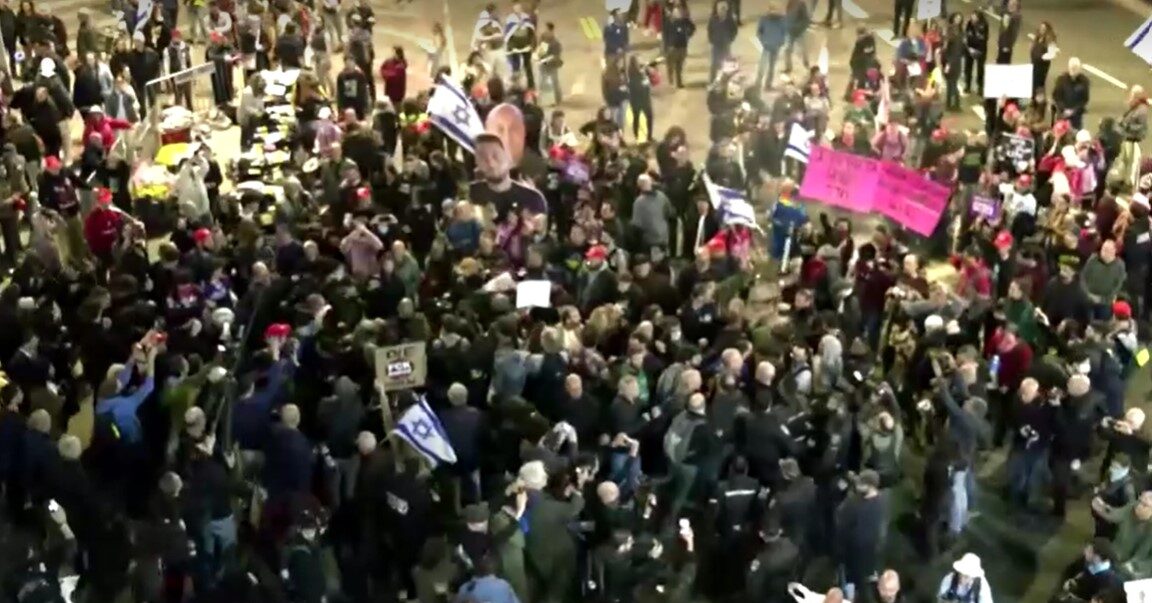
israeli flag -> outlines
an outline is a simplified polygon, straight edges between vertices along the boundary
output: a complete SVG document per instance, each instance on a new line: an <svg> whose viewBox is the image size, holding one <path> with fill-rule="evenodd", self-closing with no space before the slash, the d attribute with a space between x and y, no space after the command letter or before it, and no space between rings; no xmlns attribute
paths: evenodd
<svg viewBox="0 0 1152 603"><path fill-rule="evenodd" d="M484 126L473 104L458 84L449 78L441 75L428 102L427 113L432 124L468 151L474 153L476 136L484 132Z"/></svg>
<svg viewBox="0 0 1152 603"><path fill-rule="evenodd" d="M422 395L416 403L409 407L400 418L392 433L401 438L427 459L433 468L441 464L454 464L457 458L438 417L427 403Z"/></svg>
<svg viewBox="0 0 1152 603"><path fill-rule="evenodd" d="M792 158L804 163L808 163L810 151L810 142L814 134L813 132L805 130L803 126L798 123L793 123L790 130L787 146L784 155Z"/></svg>
<svg viewBox="0 0 1152 603"><path fill-rule="evenodd" d="M714 183L705 172L703 179L709 198L713 206L718 212L721 223L725 225L739 224L756 230L760 230L755 218L755 211L752 205L748 202L744 193L738 190L720 186Z"/></svg>
<svg viewBox="0 0 1152 603"><path fill-rule="evenodd" d="M134 32L142 32L149 21L152 13L154 1L152 0L142 0L138 5L135 18L135 27Z"/></svg>
<svg viewBox="0 0 1152 603"><path fill-rule="evenodd" d="M515 35L521 28L535 29L535 25L532 21L529 15L521 13L512 13L506 18L503 31L506 45L514 34Z"/></svg>
<svg viewBox="0 0 1152 603"><path fill-rule="evenodd" d="M1125 47L1131 51L1146 62L1152 64L1152 17L1149 17L1125 42Z"/></svg>
<svg viewBox="0 0 1152 603"><path fill-rule="evenodd" d="M499 20L491 13L485 10L478 15L474 28L471 44L471 48L476 48L477 44L486 36L483 30L487 27L492 26L499 28L501 27Z"/></svg>

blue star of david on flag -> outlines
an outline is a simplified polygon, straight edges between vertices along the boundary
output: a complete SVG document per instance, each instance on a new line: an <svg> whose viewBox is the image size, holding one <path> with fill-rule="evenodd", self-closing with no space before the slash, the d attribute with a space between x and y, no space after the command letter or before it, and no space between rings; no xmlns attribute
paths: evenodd
<svg viewBox="0 0 1152 603"><path fill-rule="evenodd" d="M454 464L457 458L438 417L422 395L417 403L407 408L399 419L393 433L426 458L433 468L442 463Z"/></svg>

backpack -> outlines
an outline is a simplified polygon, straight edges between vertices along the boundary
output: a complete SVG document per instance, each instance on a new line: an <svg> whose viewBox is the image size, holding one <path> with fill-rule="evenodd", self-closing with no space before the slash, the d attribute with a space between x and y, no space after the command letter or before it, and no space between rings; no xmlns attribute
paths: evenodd
<svg viewBox="0 0 1152 603"><path fill-rule="evenodd" d="M689 453L692 437L696 429L704 424L693 419L687 411L683 411L674 418L664 438L663 446L669 460L675 463L682 463Z"/></svg>

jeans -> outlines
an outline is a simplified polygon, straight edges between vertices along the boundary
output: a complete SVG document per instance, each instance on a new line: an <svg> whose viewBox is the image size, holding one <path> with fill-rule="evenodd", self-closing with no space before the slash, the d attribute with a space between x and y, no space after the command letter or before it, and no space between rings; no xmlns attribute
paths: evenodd
<svg viewBox="0 0 1152 603"><path fill-rule="evenodd" d="M761 52L756 79L756 85L757 89L762 89L766 86L770 89L775 81L775 70L777 59L779 52L777 49L766 49ZM765 83L765 77L767 77L767 81Z"/></svg>
<svg viewBox="0 0 1152 603"><path fill-rule="evenodd" d="M237 543L237 529L234 517L230 515L224 518L207 521L202 528L198 545L197 557L200 563L199 581L198 590L202 587L209 587L214 583L222 568L225 556L234 549Z"/></svg>
<svg viewBox="0 0 1152 603"><path fill-rule="evenodd" d="M554 93L555 104L562 104L563 93L559 76L559 69L542 67L540 71L540 90L542 93L545 89L549 89Z"/></svg>
<svg viewBox="0 0 1152 603"><path fill-rule="evenodd" d="M687 51L685 48L670 48L666 49L666 64L668 75L668 85L683 88L683 69Z"/></svg>
<svg viewBox="0 0 1152 603"><path fill-rule="evenodd" d="M618 126L623 133L626 129L627 121L626 101L616 105L609 105L608 109L612 119Z"/></svg>
<svg viewBox="0 0 1152 603"><path fill-rule="evenodd" d="M329 44L334 45L329 48L342 48L344 40L344 25L342 17L339 12L324 10L322 13L324 18L323 23L325 32L328 37Z"/></svg>
<svg viewBox="0 0 1152 603"><path fill-rule="evenodd" d="M721 46L713 45L711 49L711 61L709 75L709 83L715 81L717 74L720 70L724 61L728 59L731 53L730 48Z"/></svg>
<svg viewBox="0 0 1152 603"><path fill-rule="evenodd" d="M793 56L798 48L804 68L808 69L810 65L809 55L806 42L807 35L805 31L800 33L790 36L784 50L785 65L784 71L789 73L792 69Z"/></svg>
<svg viewBox="0 0 1152 603"><path fill-rule="evenodd" d="M970 51L964 55L964 74L965 90L970 94L983 90L984 84L984 77L985 67L983 55L973 55Z"/></svg>
<svg viewBox="0 0 1152 603"><path fill-rule="evenodd" d="M1046 457L1044 449L1029 448L1024 450L1013 450L1008 459L1009 489L1009 495L1018 503L1027 504L1031 494L1037 483L1042 479Z"/></svg>
<svg viewBox="0 0 1152 603"><path fill-rule="evenodd" d="M194 44L208 39L209 35L206 24L206 18L205 11L203 6L188 5L189 27L189 35Z"/></svg>
<svg viewBox="0 0 1152 603"><path fill-rule="evenodd" d="M960 535L966 526L968 519L969 501L967 483L971 471L961 470L955 470L952 475L952 497L949 508L948 525L949 532L954 536Z"/></svg>
<svg viewBox="0 0 1152 603"><path fill-rule="evenodd" d="M518 73L522 71L524 74L528 88L535 88L535 79L531 59L531 55L526 53L510 53L507 58L509 67L512 73Z"/></svg>
<svg viewBox="0 0 1152 603"><path fill-rule="evenodd" d="M612 451L610 458L610 468L609 479L619 486L621 500L630 500L639 484L642 476L639 458L631 456L627 451Z"/></svg>

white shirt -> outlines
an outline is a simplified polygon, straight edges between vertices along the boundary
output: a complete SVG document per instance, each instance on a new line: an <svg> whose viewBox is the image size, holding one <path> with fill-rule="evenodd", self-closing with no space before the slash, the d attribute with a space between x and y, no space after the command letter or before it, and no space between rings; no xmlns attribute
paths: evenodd
<svg viewBox="0 0 1152 603"><path fill-rule="evenodd" d="M993 598L991 588L986 579L979 579L980 585L980 591L978 603L993 603ZM942 599L948 592L953 579L954 572L950 572L946 574L941 582L938 593L938 597ZM956 594L960 596L964 596L975 582L974 580L967 587L960 583L957 584Z"/></svg>

